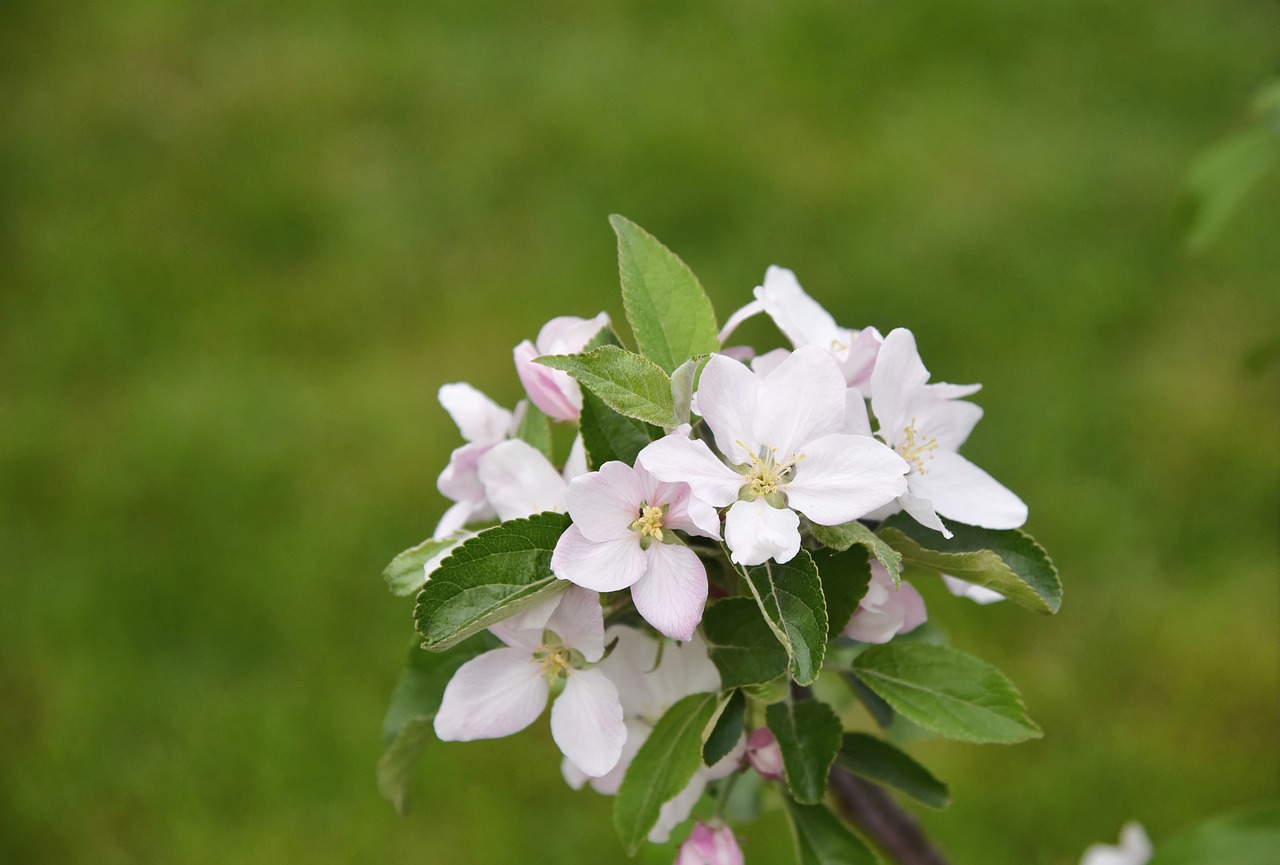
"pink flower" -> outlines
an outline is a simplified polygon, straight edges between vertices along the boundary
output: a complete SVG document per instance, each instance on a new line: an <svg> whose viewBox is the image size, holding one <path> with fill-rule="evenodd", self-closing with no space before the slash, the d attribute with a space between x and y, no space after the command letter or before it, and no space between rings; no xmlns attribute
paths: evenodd
<svg viewBox="0 0 1280 865"><path fill-rule="evenodd" d="M744 857L731 829L723 826L714 829L699 821L695 825L693 831L679 849L674 865L743 865Z"/></svg>
<svg viewBox="0 0 1280 865"><path fill-rule="evenodd" d="M897 634L909 632L927 620L927 615L923 598L913 586L904 581L896 588L886 569L876 561L871 561L871 580L866 594L843 631L846 637L868 643L886 643Z"/></svg>
<svg viewBox="0 0 1280 865"><path fill-rule="evenodd" d="M747 749L747 758L753 768L763 777L769 780L780 780L783 776L783 765L780 747L771 731L766 727L761 727L754 730L748 740Z"/></svg>
<svg viewBox="0 0 1280 865"><path fill-rule="evenodd" d="M609 324L609 316L603 312L590 320L569 316L557 317L546 323L539 333L535 344L525 339L513 351L517 373L533 403L551 418L562 421L577 421L582 408L582 398L579 386L567 373L534 362L535 358L545 355L578 354L593 337Z"/></svg>

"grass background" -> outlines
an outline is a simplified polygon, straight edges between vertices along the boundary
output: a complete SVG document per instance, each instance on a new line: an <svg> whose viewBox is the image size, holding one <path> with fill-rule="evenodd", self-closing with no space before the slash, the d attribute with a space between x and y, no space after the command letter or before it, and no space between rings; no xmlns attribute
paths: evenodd
<svg viewBox="0 0 1280 865"><path fill-rule="evenodd" d="M1176 232L1177 190L1193 157L1241 122L1252 91L1277 69L1280 7L1260 0L847 2L206 3L9 0L0 18L0 861L19 863L593 863L622 861L603 798L564 787L545 725L508 741L431 747L403 822L373 789L381 715L410 639L410 602L387 595L378 574L391 555L427 535L445 504L433 484L458 436L433 398L439 383L467 379L508 405L520 395L508 351L555 314L621 313L608 212L626 213L670 244L700 274L722 317L746 300L769 263L785 264L846 325L911 326L937 379L983 382L987 416L965 451L1032 503L1031 529L1057 557L1067 590L1062 614L1046 620L1007 605L980 609L924 585L932 616L961 647L1000 665L1021 687L1046 739L1010 749L924 741L913 750L955 788L955 806L922 818L958 864L1068 863L1136 816L1159 841L1203 817L1276 795L1280 605L1276 583L1280 407L1280 178L1270 174L1207 254L1189 257ZM745 829L749 862L790 862L785 826L774 814Z"/></svg>

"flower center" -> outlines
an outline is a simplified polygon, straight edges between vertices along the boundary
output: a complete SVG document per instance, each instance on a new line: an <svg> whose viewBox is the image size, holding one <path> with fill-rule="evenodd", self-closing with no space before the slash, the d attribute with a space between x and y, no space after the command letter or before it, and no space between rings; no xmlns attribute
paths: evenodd
<svg viewBox="0 0 1280 865"><path fill-rule="evenodd" d="M581 666L585 660L580 652L565 646L560 638L553 631L547 630L543 634L543 642L530 658L530 663L540 665L542 677L549 682L566 677L570 670Z"/></svg>
<svg viewBox="0 0 1280 865"><path fill-rule="evenodd" d="M916 428L916 421L914 417L910 424L904 428L902 441L894 449L904 460L908 462L913 470L921 475L929 473L924 464L925 459L934 459L934 453L939 447L936 438L922 436Z"/></svg>
<svg viewBox="0 0 1280 865"><path fill-rule="evenodd" d="M661 506L650 506L645 504L640 507L639 518L630 525L631 530L639 532L642 542L649 538L661 543L663 539L663 527L662 522L665 515L665 508Z"/></svg>
<svg viewBox="0 0 1280 865"><path fill-rule="evenodd" d="M749 464L739 467L746 482L742 488L741 495L750 500L762 497L777 497L795 476L795 465L804 458L803 454L792 453L785 459L779 459L776 448L766 446L759 455L748 453ZM746 445L739 440L738 445L747 451Z"/></svg>

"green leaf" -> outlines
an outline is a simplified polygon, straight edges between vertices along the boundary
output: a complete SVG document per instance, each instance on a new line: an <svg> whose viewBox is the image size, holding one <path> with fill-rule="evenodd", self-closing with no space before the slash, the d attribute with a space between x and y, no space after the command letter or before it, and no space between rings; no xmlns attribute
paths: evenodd
<svg viewBox="0 0 1280 865"><path fill-rule="evenodd" d="M730 753L738 743L741 738L745 722L745 697L740 690L734 690L722 704L719 710L719 714L703 745L702 757L704 765L713 766Z"/></svg>
<svg viewBox="0 0 1280 865"><path fill-rule="evenodd" d="M1180 835L1166 844L1160 846L1149 865L1273 865L1280 850L1280 804L1270 803L1243 813L1215 819Z"/></svg>
<svg viewBox="0 0 1280 865"><path fill-rule="evenodd" d="M1019 605L1043 613L1056 613L1061 605L1062 589L1057 570L1043 548L1022 530L992 530L948 522L954 537L948 540L939 533L921 525L904 513L889 518L880 526L879 535L901 553L905 562L995 590Z"/></svg>
<svg viewBox="0 0 1280 865"><path fill-rule="evenodd" d="M383 571L383 577L389 588L394 594L403 596L411 594L421 589L424 583L424 565L428 561L457 543L457 538L436 539L430 538L415 546L405 550L397 555Z"/></svg>
<svg viewBox="0 0 1280 865"><path fill-rule="evenodd" d="M682 792L702 763L703 733L716 711L718 700L715 694L701 693L683 697L662 716L628 768L614 801L614 823L620 838L629 855L634 856L657 821L662 805Z"/></svg>
<svg viewBox="0 0 1280 865"><path fill-rule="evenodd" d="M733 688L754 684L763 684L786 674L789 662L788 654L762 616L758 605L751 598L735 597L714 602L705 612L702 625L709 649L710 658L720 672L722 688Z"/></svg>
<svg viewBox="0 0 1280 865"><path fill-rule="evenodd" d="M574 355L552 355L536 358L538 363L566 372L617 412L625 416L666 428L674 427L678 423L673 408L672 383L667 374L647 358L613 346L605 346L591 352Z"/></svg>
<svg viewBox="0 0 1280 865"><path fill-rule="evenodd" d="M837 526L823 526L811 523L811 532L814 538L826 546L835 550L844 551L857 544L862 546L884 566L896 586L900 584L902 563L902 555L860 522L855 521Z"/></svg>
<svg viewBox="0 0 1280 865"><path fill-rule="evenodd" d="M785 803L792 831L798 865L879 865L880 860L868 845L849 827L842 822L824 806L800 804L787 799Z"/></svg>
<svg viewBox="0 0 1280 865"><path fill-rule="evenodd" d="M1027 717L1020 694L1008 679L992 666L953 648L922 643L891 643L869 647L853 660L853 672L868 686L911 722L949 738L981 743L1012 743L1040 737L1042 731Z"/></svg>
<svg viewBox="0 0 1280 865"><path fill-rule="evenodd" d="M888 728L894 720L894 713L891 706L852 673L841 673L842 677L849 685L854 694L881 728Z"/></svg>
<svg viewBox="0 0 1280 865"><path fill-rule="evenodd" d="M777 740L781 750L785 776L792 795L796 801L806 804L818 804L825 796L828 774L841 745L842 726L838 717L830 707L819 701L810 699L798 702L781 702L770 705L766 711L766 724Z"/></svg>
<svg viewBox="0 0 1280 865"><path fill-rule="evenodd" d="M640 351L669 374L692 356L719 351L718 328L711 302L692 271L662 243L636 224L619 215L611 215L610 222L618 238L618 244L623 303Z"/></svg>
<svg viewBox="0 0 1280 865"><path fill-rule="evenodd" d="M837 760L838 765L865 778L894 788L931 807L944 809L951 803L949 788L907 754L882 739L863 733L845 733Z"/></svg>
<svg viewBox="0 0 1280 865"><path fill-rule="evenodd" d="M819 566L819 572L828 615L828 640L835 639L848 623L868 589L871 576L870 564L866 553L860 548L855 551L838 552L820 551L814 555L815 561Z"/></svg>
<svg viewBox="0 0 1280 865"><path fill-rule="evenodd" d="M408 809L408 792L413 773L426 747L434 737L433 718L411 718L379 759L376 770L377 787L380 794L391 802L400 816L406 816Z"/></svg>
<svg viewBox="0 0 1280 865"><path fill-rule="evenodd" d="M553 437L550 419L531 401L525 400L523 404L524 409L516 428L515 437L531 445L549 459L553 460Z"/></svg>
<svg viewBox="0 0 1280 865"><path fill-rule="evenodd" d="M1264 175L1280 162L1280 132L1259 124L1219 142L1200 156L1188 172L1182 206L1186 228L1187 244L1194 249L1203 249L1218 236L1249 191Z"/></svg>
<svg viewBox="0 0 1280 865"><path fill-rule="evenodd" d="M679 423L687 423L691 420L692 398L699 372L709 358L709 355L698 355L681 364L671 375L671 388L674 414Z"/></svg>
<svg viewBox="0 0 1280 865"><path fill-rule="evenodd" d="M776 637L787 651L793 678L801 685L812 684L821 668L827 641L828 617L819 574L812 558L806 550L801 551L785 565L771 561L741 569L759 606Z"/></svg>
<svg viewBox="0 0 1280 865"><path fill-rule="evenodd" d="M584 391L580 427L589 466L593 471L608 461L617 460L633 466L637 454L649 443L664 436L661 428L618 414L590 391Z"/></svg>
<svg viewBox="0 0 1280 865"><path fill-rule="evenodd" d="M787 699L791 693L791 681L785 674L767 682L743 686L742 690L748 698L762 705L769 705Z"/></svg>
<svg viewBox="0 0 1280 865"><path fill-rule="evenodd" d="M424 648L435 651L447 648L495 622L508 617L567 587L567 583L556 579L550 568L550 559L557 541L571 521L567 515L547 512L524 519L507 521L482 532L458 546L436 571L418 595L414 615L415 625L424 639Z"/></svg>

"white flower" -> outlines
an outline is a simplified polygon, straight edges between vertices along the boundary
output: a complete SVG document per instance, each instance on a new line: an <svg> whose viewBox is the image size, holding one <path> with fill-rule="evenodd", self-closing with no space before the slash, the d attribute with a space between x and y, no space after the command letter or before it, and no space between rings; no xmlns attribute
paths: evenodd
<svg viewBox="0 0 1280 865"><path fill-rule="evenodd" d="M574 587L546 605L555 604L544 626L525 627L540 616L500 623L489 629L507 645L485 653L463 664L448 683L433 726L438 737L446 742L505 737L526 728L540 715L548 702L551 681L564 680L564 689L553 705L551 716L552 737L568 760L589 777L605 776L618 762L627 735L617 688L595 664L604 653L604 633L602 612L597 593Z"/></svg>
<svg viewBox="0 0 1280 865"><path fill-rule="evenodd" d="M581 391L576 381L566 373L534 362L535 358L545 355L578 354L593 337L609 324L609 316L603 312L590 320L569 316L554 318L542 327L535 343L525 339L512 351L517 372L532 402L551 418L563 421L577 421L582 405Z"/></svg>
<svg viewBox="0 0 1280 865"><path fill-rule="evenodd" d="M1129 821L1122 829L1119 846L1095 844L1086 849L1080 865L1146 865L1152 855L1152 845L1143 827L1135 821Z"/></svg>
<svg viewBox="0 0 1280 865"><path fill-rule="evenodd" d="M956 452L983 414L980 407L958 399L976 392L981 385L928 384L929 373L919 357L913 335L906 329L895 329L884 340L872 378L872 408L880 426L876 433L911 465L907 479L908 491L898 497L898 504L920 523L952 537L938 515L988 529L1010 529L1020 527L1027 518L1027 506L1011 491Z"/></svg>
<svg viewBox="0 0 1280 865"><path fill-rule="evenodd" d="M889 503L906 491L905 473L909 468L900 456L870 437L845 433L848 388L835 362L826 351L808 346L800 348L764 377L721 355L712 355L703 371L698 392L698 409L712 432L723 462L703 442L672 434L647 446L638 459L652 475L667 482L686 481L696 496L717 507L729 506L724 536L734 562L753 566L773 558L786 563L800 550L799 513L821 525L840 525Z"/></svg>
<svg viewBox="0 0 1280 865"><path fill-rule="evenodd" d="M478 460L492 447L510 436L514 430L514 416L477 389L466 383L450 383L442 386L438 393L438 400L454 421L467 443L452 452L449 463L439 476L437 486L441 493L455 502L442 517L433 536L437 539L447 538L470 522L494 518L494 514L486 499L477 471Z"/></svg>
<svg viewBox="0 0 1280 865"><path fill-rule="evenodd" d="M923 598L910 583L903 581L896 588L886 569L878 561L871 561L871 579L866 594L843 631L844 636L867 643L886 643L898 634L911 631L927 620L927 615Z"/></svg>

